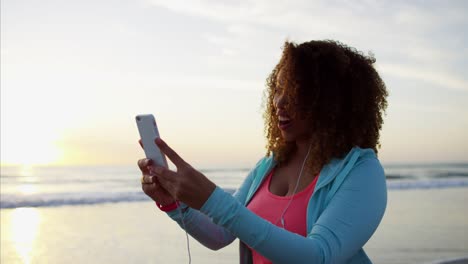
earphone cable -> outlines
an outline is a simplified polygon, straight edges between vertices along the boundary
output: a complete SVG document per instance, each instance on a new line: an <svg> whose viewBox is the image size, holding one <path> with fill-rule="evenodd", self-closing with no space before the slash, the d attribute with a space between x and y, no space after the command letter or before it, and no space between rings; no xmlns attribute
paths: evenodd
<svg viewBox="0 0 468 264"><path fill-rule="evenodd" d="M292 202L295 196L303 171L305 164L309 156L312 144L310 144L305 158L302 164L298 179L297 180L296 185L294 189L293 193L291 196L291 198L282 213L279 220L280 220L283 228L285 228L284 217L285 214ZM278 222L277 220L276 224Z"/></svg>
<svg viewBox="0 0 468 264"><path fill-rule="evenodd" d="M188 255L188 259L189 259L188 263L191 264L191 256L190 247L189 238L188 234L186 230L185 220L184 219L185 217L180 206L180 204L178 204L178 208L179 215L181 218L183 228L185 232L186 238L186 244Z"/></svg>

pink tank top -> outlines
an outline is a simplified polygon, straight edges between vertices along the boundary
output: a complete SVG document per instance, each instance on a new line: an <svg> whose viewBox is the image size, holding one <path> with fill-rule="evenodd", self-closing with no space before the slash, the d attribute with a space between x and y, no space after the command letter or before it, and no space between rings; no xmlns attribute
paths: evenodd
<svg viewBox="0 0 468 264"><path fill-rule="evenodd" d="M272 170L262 184L248 205L247 208L259 216L268 221L291 232L298 234L305 237L306 235L306 212L308 203L313 193L318 177L317 175L312 182L303 190L293 195L293 199L283 217L284 221L284 228L280 219L283 212L292 198L292 196L279 196L274 194L269 191L270 184L274 170ZM273 263L265 258L253 249L252 250L253 264L260 264Z"/></svg>

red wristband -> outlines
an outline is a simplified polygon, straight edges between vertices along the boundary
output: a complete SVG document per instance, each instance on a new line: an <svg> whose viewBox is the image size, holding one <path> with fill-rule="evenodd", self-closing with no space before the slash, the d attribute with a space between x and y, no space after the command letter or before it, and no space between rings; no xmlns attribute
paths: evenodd
<svg viewBox="0 0 468 264"><path fill-rule="evenodd" d="M161 211L168 212L176 209L177 207L178 209L178 202L176 201L172 203L167 205L162 205L157 202L156 203L156 204Z"/></svg>

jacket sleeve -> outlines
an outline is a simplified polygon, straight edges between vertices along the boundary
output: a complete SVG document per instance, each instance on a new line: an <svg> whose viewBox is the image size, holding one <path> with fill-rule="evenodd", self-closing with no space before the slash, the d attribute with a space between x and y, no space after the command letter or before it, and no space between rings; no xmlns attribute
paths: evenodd
<svg viewBox="0 0 468 264"><path fill-rule="evenodd" d="M214 222L224 227L246 244L270 260L274 263L343 263L357 253L364 245L376 229L382 218L386 205L386 186L384 172L377 159L368 159L357 164L350 172L348 176L317 220L308 236L304 237L280 228L257 216L236 200L231 197L220 189L216 189L201 209L204 213L213 218Z"/></svg>
<svg viewBox="0 0 468 264"><path fill-rule="evenodd" d="M168 215L175 221L195 239L205 246L213 250L217 250L226 246L233 242L236 238L225 228L214 223L210 217L200 211L190 208L183 204L182 203L181 207L175 210L168 212ZM248 175L242 184L232 196L229 194L223 191L222 192L230 196L230 198L238 203L243 203L246 198L251 185L252 185L254 175L256 172L256 166ZM218 186L216 190L222 190Z"/></svg>

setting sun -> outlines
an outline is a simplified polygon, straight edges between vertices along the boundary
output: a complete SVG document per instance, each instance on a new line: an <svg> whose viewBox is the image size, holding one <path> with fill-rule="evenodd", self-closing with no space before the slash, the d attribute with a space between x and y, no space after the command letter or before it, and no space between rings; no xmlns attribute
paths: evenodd
<svg viewBox="0 0 468 264"><path fill-rule="evenodd" d="M60 160L63 154L63 150L58 145L58 140L59 138L55 131L45 130L42 128L31 131L31 129L27 127L19 127L17 125L13 132L7 129L1 132L6 134L7 141L2 141L2 159L1 161L2 165L20 165L24 166L43 165L55 164Z"/></svg>

